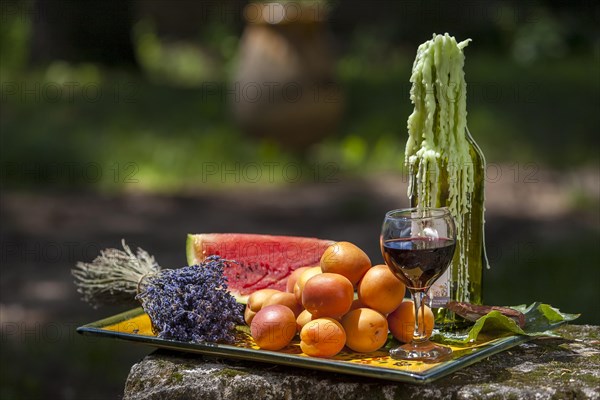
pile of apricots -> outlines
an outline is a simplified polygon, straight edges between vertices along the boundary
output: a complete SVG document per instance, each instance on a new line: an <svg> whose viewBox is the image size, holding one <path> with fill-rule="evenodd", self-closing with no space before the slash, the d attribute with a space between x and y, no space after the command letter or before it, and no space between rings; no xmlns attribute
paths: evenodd
<svg viewBox="0 0 600 400"><path fill-rule="evenodd" d="M376 351L385 345L389 332L401 342L411 342L414 328L415 315L412 301L404 300L406 286L384 265L372 265L366 253L350 242L337 242L325 250L319 266L298 268L288 277L286 292L270 289L263 289L252 293L248 299L244 316L246 322L250 327L251 335L260 348L268 350L280 350L287 346L299 333L301 349L306 355L316 357L333 357L346 346L353 351L364 353ZM431 335L434 322L433 314L427 306L425 312L425 324L427 336Z"/></svg>

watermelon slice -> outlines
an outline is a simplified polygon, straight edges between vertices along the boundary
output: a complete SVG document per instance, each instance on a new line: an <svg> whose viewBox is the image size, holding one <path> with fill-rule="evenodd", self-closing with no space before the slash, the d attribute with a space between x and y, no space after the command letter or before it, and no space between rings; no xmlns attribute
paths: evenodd
<svg viewBox="0 0 600 400"><path fill-rule="evenodd" d="M230 291L240 302L245 302L250 294L259 289L271 288L285 291L287 278L294 270L301 267L318 265L321 257L327 247L334 243L333 241L304 237L263 235L255 234L221 233L210 234L188 234L186 248L188 266L198 263L208 256L217 255L230 260L234 260L239 263L231 263L225 271Z"/></svg>

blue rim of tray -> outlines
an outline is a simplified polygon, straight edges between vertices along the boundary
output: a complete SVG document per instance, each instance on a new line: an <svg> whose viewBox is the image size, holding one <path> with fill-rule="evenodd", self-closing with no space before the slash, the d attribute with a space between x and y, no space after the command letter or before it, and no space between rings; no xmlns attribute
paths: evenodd
<svg viewBox="0 0 600 400"><path fill-rule="evenodd" d="M443 362L420 373L369 365L359 364L341 360L306 357L286 353L248 348L231 345L211 343L193 343L164 339L153 336L140 335L104 329L105 327L129 320L144 313L143 309L140 307L78 327L77 332L84 335L106 337L145 344L165 349L268 363L330 372L341 373L400 382L417 383L428 383L434 381L500 352L528 341L531 337L519 335L506 337L497 339L484 346L473 349L471 353Z"/></svg>

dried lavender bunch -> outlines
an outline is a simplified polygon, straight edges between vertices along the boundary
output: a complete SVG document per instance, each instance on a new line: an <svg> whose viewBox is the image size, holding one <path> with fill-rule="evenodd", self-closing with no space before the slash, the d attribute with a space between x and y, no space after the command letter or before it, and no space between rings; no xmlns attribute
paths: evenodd
<svg viewBox="0 0 600 400"><path fill-rule="evenodd" d="M153 257L141 248L137 248L137 254L133 253L122 239L123 250L111 249L102 250L100 255L91 263L78 262L72 272L78 292L82 294L82 299L95 307L100 305L132 302L138 291L138 287L145 277L159 272L160 268Z"/></svg>
<svg viewBox="0 0 600 400"><path fill-rule="evenodd" d="M200 265L189 266L173 270L163 270L159 274L148 277L141 291L135 298L141 302L144 309L150 317L154 328L161 338L193 342L221 342L230 343L234 341L234 329L237 324L243 323L242 308L227 290L227 280L223 273L226 261L217 256L210 256Z"/></svg>
<svg viewBox="0 0 600 400"><path fill-rule="evenodd" d="M128 303L138 299L151 320L154 330L161 338L195 342L220 342L231 343L234 339L234 329L237 324L243 323L243 308L227 290L227 280L223 273L228 261L216 256L209 257L201 264L182 268L161 270L152 256L138 247L136 255L122 240L123 250L113 249L106 249L91 263L79 262L72 271L78 291L83 295L82 299L95 307L105 304Z"/></svg>

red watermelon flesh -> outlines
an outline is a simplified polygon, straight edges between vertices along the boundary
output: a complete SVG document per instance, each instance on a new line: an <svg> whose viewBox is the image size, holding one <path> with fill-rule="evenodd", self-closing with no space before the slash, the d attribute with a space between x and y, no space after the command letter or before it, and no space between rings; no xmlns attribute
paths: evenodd
<svg viewBox="0 0 600 400"><path fill-rule="evenodd" d="M189 265L196 264L207 256L217 255L229 260L234 260L238 263L230 263L224 272L228 279L229 290L241 300L245 299L250 294L259 289L270 288L285 291L287 279L294 270L301 267L318 265L321 257L327 247L334 243L333 241L305 237L228 233L213 233L211 234L189 234L187 241L187 256Z"/></svg>

